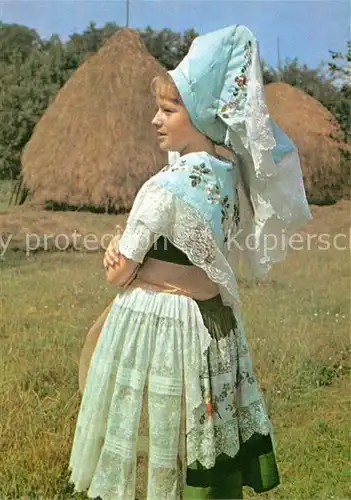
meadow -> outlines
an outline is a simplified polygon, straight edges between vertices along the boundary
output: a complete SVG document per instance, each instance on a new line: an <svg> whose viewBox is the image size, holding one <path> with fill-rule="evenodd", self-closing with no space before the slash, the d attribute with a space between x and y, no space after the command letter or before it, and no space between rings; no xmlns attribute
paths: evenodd
<svg viewBox="0 0 351 500"><path fill-rule="evenodd" d="M113 285L107 283L102 265L103 251L85 252L72 250L24 252L22 219L34 221L34 214L24 207L8 210L3 199L0 203L0 232L8 234L13 228L16 245L9 248L1 259L0 302L0 499L41 499L50 500L87 499L84 493L73 495L73 486L68 483L68 460L81 398L78 389L78 367L80 352L88 329L117 292ZM274 490L258 496L246 490L244 498L255 498L298 500L345 500L351 498L350 464L350 252L334 247L324 251L313 244L301 251L291 251L287 259L272 270L267 281L254 287L244 280L239 281L247 334L252 356L275 430L277 457L281 475L281 485ZM331 237L340 234L339 245L349 244L350 201L342 201L330 207L312 207L314 218L308 225L304 234L327 232ZM108 230L113 231L117 218L113 215L61 213L57 215L37 210L36 222L38 230L45 219L45 231L50 225L50 219L70 221L69 227L77 227L84 222L85 230L100 234ZM145 498L143 483L138 481L138 499Z"/></svg>

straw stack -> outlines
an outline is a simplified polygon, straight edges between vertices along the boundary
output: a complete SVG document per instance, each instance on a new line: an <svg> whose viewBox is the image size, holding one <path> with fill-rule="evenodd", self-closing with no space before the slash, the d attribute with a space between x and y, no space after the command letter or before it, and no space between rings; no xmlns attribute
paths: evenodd
<svg viewBox="0 0 351 500"><path fill-rule="evenodd" d="M124 29L107 40L103 47L80 66L61 90L38 123L22 155L22 163L24 182L32 191L37 202L53 201L57 203L79 207L99 207L116 212L129 210L140 186L167 162L167 156L159 151L156 132L150 123L157 108L149 85L154 76L163 74L165 70L149 53L137 33L128 29Z"/></svg>

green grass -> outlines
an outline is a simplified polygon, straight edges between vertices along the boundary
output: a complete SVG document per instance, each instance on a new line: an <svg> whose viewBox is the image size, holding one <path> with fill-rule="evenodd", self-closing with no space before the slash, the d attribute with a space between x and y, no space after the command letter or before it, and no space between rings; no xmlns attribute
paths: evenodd
<svg viewBox="0 0 351 500"><path fill-rule="evenodd" d="M7 210L10 199L11 193L11 181L0 180L0 211L3 210Z"/></svg>
<svg viewBox="0 0 351 500"><path fill-rule="evenodd" d="M282 484L274 490L260 496L267 499L308 500L345 500L351 498L350 483L350 330L349 252L332 249L327 252L313 250L295 253L273 270L267 283L251 289L242 282L241 291L248 340L258 376L265 394L275 432L278 462ZM86 494L72 495L73 487L68 484L68 462L80 400L78 388L78 366L80 351L88 329L116 293L114 287L105 282L101 253L57 252L41 252L26 258L22 252L7 252L0 266L0 499L86 499ZM245 498L256 496L246 490ZM139 491L145 486L139 482Z"/></svg>

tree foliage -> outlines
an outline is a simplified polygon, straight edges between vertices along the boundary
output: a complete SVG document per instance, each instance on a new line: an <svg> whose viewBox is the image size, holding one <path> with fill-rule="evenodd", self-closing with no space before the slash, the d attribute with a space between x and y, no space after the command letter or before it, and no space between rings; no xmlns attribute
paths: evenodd
<svg viewBox="0 0 351 500"><path fill-rule="evenodd" d="M335 100L334 107L332 111L334 115L340 124L344 135L344 141L350 143L351 141L351 40L347 42L347 49L345 54L340 52L330 51L332 59L332 61L328 63L330 72L338 85L339 86L338 99Z"/></svg>
<svg viewBox="0 0 351 500"><path fill-rule="evenodd" d="M92 22L82 33L74 33L65 44L56 33L44 41L37 32L24 26L0 23L0 107L2 114L0 125L0 178L18 178L21 170L20 158L22 151L32 134L35 126L58 91L66 82L83 61L101 47L105 40L121 29L119 25L110 22L99 28ZM299 63L298 58L287 62L278 70L269 66L263 61L264 83L283 81L300 88L317 99L332 112L339 122L344 132L345 139L350 140L350 60L351 42L348 42L347 55L331 51L331 61L328 66L329 74L322 68L312 69ZM148 26L140 35L149 51L167 70L173 69L185 55L197 34L192 28L182 34L166 29L155 31Z"/></svg>
<svg viewBox="0 0 351 500"><path fill-rule="evenodd" d="M25 61L27 57L31 54L32 50L41 46L41 41L40 37L36 31L21 25L13 24L5 24L0 21L0 62L8 64L17 61Z"/></svg>

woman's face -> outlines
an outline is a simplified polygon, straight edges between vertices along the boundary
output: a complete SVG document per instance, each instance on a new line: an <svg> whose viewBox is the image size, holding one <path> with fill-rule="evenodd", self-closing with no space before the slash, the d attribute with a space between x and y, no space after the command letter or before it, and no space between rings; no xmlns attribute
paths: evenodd
<svg viewBox="0 0 351 500"><path fill-rule="evenodd" d="M183 154L196 145L202 135L194 126L191 121L188 112L184 106L166 98L157 99L158 111L151 123L156 127L158 134L159 146L162 151L176 151Z"/></svg>

